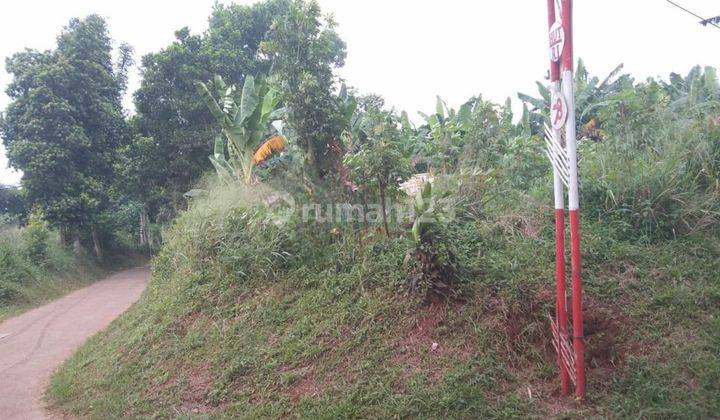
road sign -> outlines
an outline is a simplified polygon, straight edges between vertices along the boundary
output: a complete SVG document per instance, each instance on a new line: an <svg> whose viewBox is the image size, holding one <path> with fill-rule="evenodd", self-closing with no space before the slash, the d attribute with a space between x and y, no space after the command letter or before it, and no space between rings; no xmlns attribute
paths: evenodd
<svg viewBox="0 0 720 420"><path fill-rule="evenodd" d="M561 21L557 20L552 25L549 30L549 49L550 57L552 62L558 62L561 58L564 47L565 37L564 30Z"/></svg>
<svg viewBox="0 0 720 420"><path fill-rule="evenodd" d="M551 122L552 128L558 130L562 128L565 124L567 117L567 104L564 97L562 93L558 92L553 92L551 99Z"/></svg>
<svg viewBox="0 0 720 420"><path fill-rule="evenodd" d="M583 316L581 269L580 224L574 94L573 65L572 0L547 0L548 15L551 93L550 114L552 130L545 128L546 153L552 164L555 208L556 242L555 274L556 280L556 310L555 317L550 319L553 336L553 345L557 352L562 391L567 396L570 391L570 383L575 384L575 395L581 400L585 398L585 382ZM570 229L572 332L568 331L566 284L565 243L565 214L564 191L563 187L567 187ZM561 133L564 129L565 135L565 145L560 145ZM560 16L556 16L556 9L560 11Z"/></svg>
<svg viewBox="0 0 720 420"><path fill-rule="evenodd" d="M558 137L545 124L545 132L546 154L550 161L557 175L559 176L563 184L567 187L569 186L569 161L566 152L562 146Z"/></svg>

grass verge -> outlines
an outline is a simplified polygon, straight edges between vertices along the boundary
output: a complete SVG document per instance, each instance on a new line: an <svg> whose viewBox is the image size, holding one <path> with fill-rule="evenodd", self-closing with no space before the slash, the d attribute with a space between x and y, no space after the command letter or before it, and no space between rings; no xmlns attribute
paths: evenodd
<svg viewBox="0 0 720 420"><path fill-rule="evenodd" d="M551 212L543 210L532 216L510 220L491 217L460 221L451 227L465 273L456 287L459 293L446 303L428 304L407 292L401 263L410 243L404 239L387 239L373 232L300 225L280 229L262 216L231 206L212 205L213 196L179 218L154 265L153 277L143 299L102 333L89 340L54 376L48 393L55 407L73 415L106 418L131 416L277 418L389 418L393 417L456 418L541 416L670 417L713 417L720 409L720 243L716 234L641 244L618 239L602 223L584 223L588 400L584 405L560 396L547 316L553 312L553 252Z"/></svg>
<svg viewBox="0 0 720 420"><path fill-rule="evenodd" d="M11 227L0 228L0 321L42 304L88 284L94 280L104 277L114 271L128 267L139 265L147 261L147 257L137 254L127 253L110 255L103 264L98 264L91 258L83 257L79 262L70 250L58 246L57 233L48 231L36 236L30 235L28 230Z"/></svg>

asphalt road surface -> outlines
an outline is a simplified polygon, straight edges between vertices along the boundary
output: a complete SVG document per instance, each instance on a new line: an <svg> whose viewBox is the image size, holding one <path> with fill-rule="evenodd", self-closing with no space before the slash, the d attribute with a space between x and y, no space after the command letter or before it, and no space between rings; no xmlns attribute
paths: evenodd
<svg viewBox="0 0 720 420"><path fill-rule="evenodd" d="M108 326L110 322L121 314L140 297L150 276L149 267L143 267L123 271L71 293L52 302L0 323L0 419L41 419L50 417L46 411L43 396L51 375L86 339Z"/></svg>

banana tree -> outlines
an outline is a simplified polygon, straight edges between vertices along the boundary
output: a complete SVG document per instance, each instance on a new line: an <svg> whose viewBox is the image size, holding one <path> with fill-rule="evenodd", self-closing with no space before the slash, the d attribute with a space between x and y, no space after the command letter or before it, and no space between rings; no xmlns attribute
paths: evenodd
<svg viewBox="0 0 720 420"><path fill-rule="evenodd" d="M611 95L624 87L632 86L632 80L628 74L621 74L623 64L617 65L602 81L597 77L590 77L581 58L578 62L574 78L575 106L577 119L576 124L579 131L582 125L591 121L598 108L606 106L613 102ZM536 82L540 97L535 97L522 93L518 93L518 97L525 105L529 105L527 114L533 128L539 129L542 125L542 120L537 124L532 124L533 116L539 110L542 114L542 119L547 122L550 102L550 91L542 82Z"/></svg>
<svg viewBox="0 0 720 420"><path fill-rule="evenodd" d="M453 243L449 242L444 233L452 218L452 213L445 214L449 209L444 207L440 201L449 195L447 191L443 193L434 190L431 183L427 182L422 189L414 196L414 215L415 219L411 231L414 245L406 254L403 264L406 271L411 289L417 292L424 291L427 298L434 300L447 298L452 282L457 274L457 261Z"/></svg>
<svg viewBox="0 0 720 420"><path fill-rule="evenodd" d="M437 96L435 112L429 115L419 112L420 116L426 121L418 130L418 136L413 146L416 154L424 157L426 166L423 170L437 169L441 172L448 172L456 163L462 152L467 133L472 127L474 119L482 112L485 103L480 97L473 97L460 106L458 110L448 107L441 97ZM405 130L407 118L403 117L403 127Z"/></svg>
<svg viewBox="0 0 720 420"><path fill-rule="evenodd" d="M699 66L694 66L685 78L676 73L671 73L669 82L661 82L672 100L671 107L676 110L689 110L706 111L706 108L717 108L720 104L720 82L718 78L716 69L712 67L705 67L704 69Z"/></svg>
<svg viewBox="0 0 720 420"><path fill-rule="evenodd" d="M281 117L283 110L277 108L279 101L279 92L260 79L256 79L252 76L246 76L241 92L233 85L228 86L221 77L216 75L213 80L206 83L198 82L197 86L200 96L221 128L222 136L215 138L214 153L209 158L221 179L228 181L241 181L249 185L253 180L253 168L260 162L254 157L259 150L275 152L284 148L284 139L276 135L267 140L263 141L272 130L271 123ZM266 157L270 153L262 153Z"/></svg>

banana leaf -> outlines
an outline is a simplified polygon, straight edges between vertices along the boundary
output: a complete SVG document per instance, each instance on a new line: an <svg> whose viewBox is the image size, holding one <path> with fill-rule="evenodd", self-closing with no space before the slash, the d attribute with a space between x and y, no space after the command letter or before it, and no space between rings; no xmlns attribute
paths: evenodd
<svg viewBox="0 0 720 420"><path fill-rule="evenodd" d="M519 92L517 95L520 100L525 103L529 103L533 108L533 110L543 110L547 106L545 102L541 99L533 97L529 95Z"/></svg>
<svg viewBox="0 0 720 420"><path fill-rule="evenodd" d="M264 128L273 118L273 114L278 103L280 98L278 91L271 87L264 96L262 105L261 110L261 115L259 123L260 127L257 128L261 129Z"/></svg>
<svg viewBox="0 0 720 420"><path fill-rule="evenodd" d="M445 105L443 101L440 96L436 96L436 112L437 116L441 119L444 119L445 115Z"/></svg>
<svg viewBox="0 0 720 420"><path fill-rule="evenodd" d="M259 100L255 85L255 81L253 76L248 75L245 79L244 85L242 90L239 114L235 119L235 123L238 125L242 125L247 120L255 113Z"/></svg>
<svg viewBox="0 0 720 420"><path fill-rule="evenodd" d="M282 107L272 111L269 116L268 120L271 122L282 119L288 114L288 108L286 107Z"/></svg>
<svg viewBox="0 0 720 420"><path fill-rule="evenodd" d="M472 106L468 103L464 103L460 108L458 112L458 124L459 128L465 130L469 129L472 119Z"/></svg>
<svg viewBox="0 0 720 420"><path fill-rule="evenodd" d="M600 85L600 89L604 91L605 90L615 82L611 82L619 73L624 67L624 63L622 63L615 67L602 82Z"/></svg>
<svg viewBox="0 0 720 420"><path fill-rule="evenodd" d="M234 178L235 171L231 164L226 160L225 155L224 140L219 136L215 139L213 155L209 156L209 159L213 165L219 177L226 182L233 180Z"/></svg>
<svg viewBox="0 0 720 420"><path fill-rule="evenodd" d="M545 102L549 104L551 99L550 96L550 92L548 88L542 83L536 80L536 84L538 88L538 92L540 93L541 97Z"/></svg>
<svg viewBox="0 0 720 420"><path fill-rule="evenodd" d="M215 88L217 97L221 97L224 96L226 91L227 91L227 86L221 76L217 75L216 74L213 78L212 86Z"/></svg>
<svg viewBox="0 0 720 420"><path fill-rule="evenodd" d="M419 243L421 239L421 218L416 216L416 218L414 222L411 230L413 238L416 243Z"/></svg>
<svg viewBox="0 0 720 420"><path fill-rule="evenodd" d="M352 96L349 96L345 103L345 107L344 112L345 121L350 122L352 121L352 118L357 108L357 103L356 99Z"/></svg>
<svg viewBox="0 0 720 420"><path fill-rule="evenodd" d="M408 131L412 129L407 112L406 111L402 111L400 116L400 120L401 124L403 130Z"/></svg>
<svg viewBox="0 0 720 420"><path fill-rule="evenodd" d="M213 116L221 126L226 125L226 115L213 96L209 89L205 84L201 82L197 82L196 87L203 103L207 106Z"/></svg>

